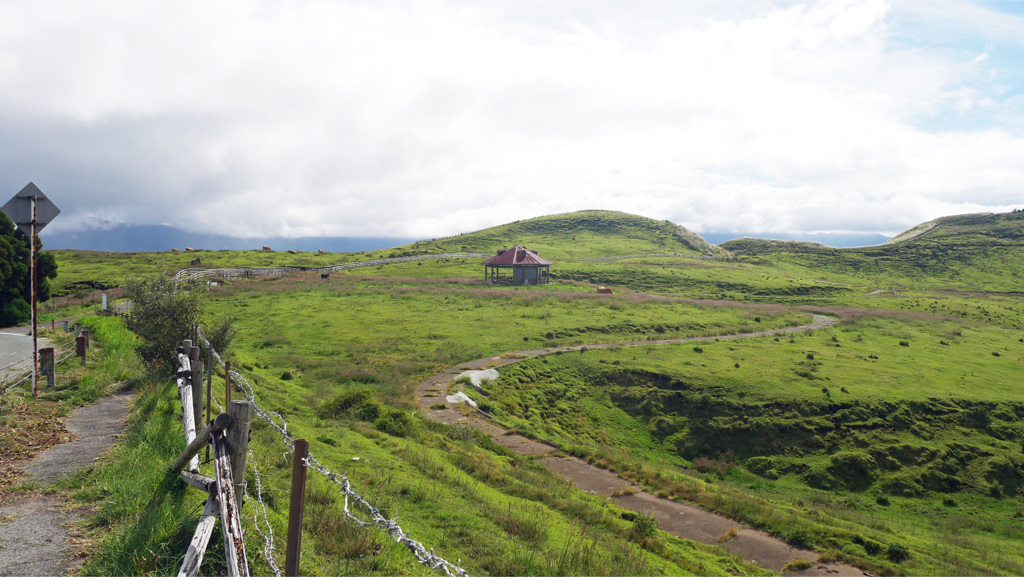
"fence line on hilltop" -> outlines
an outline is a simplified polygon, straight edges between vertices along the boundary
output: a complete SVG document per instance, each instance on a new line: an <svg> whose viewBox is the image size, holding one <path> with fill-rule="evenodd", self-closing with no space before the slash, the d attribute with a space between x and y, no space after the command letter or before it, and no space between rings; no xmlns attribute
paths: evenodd
<svg viewBox="0 0 1024 577"><path fill-rule="evenodd" d="M628 255L581 259L585 262L604 262L624 259L635 258L658 257L673 257L688 258L706 260L720 260L719 257L708 255L701 255L670 253L658 252L656 253L647 253Z"/></svg>
<svg viewBox="0 0 1024 577"><path fill-rule="evenodd" d="M316 267L294 266L259 267L217 268L187 268L180 271L173 277L177 281L190 281L208 277L231 278L242 278L272 276L278 276L290 272L314 272L327 273L349 269L388 265L404 262L432 260L450 258L486 258L490 256L480 253L460 252L399 257L352 262Z"/></svg>

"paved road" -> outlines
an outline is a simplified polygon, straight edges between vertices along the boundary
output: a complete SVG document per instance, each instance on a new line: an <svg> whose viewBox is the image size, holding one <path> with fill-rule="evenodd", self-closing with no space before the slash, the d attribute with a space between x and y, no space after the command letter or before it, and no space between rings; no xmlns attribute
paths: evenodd
<svg viewBox="0 0 1024 577"><path fill-rule="evenodd" d="M4 379L9 372L20 372L27 369L31 370L32 337L20 328L8 328L0 330L0 380ZM49 346L49 340L40 338L39 347Z"/></svg>

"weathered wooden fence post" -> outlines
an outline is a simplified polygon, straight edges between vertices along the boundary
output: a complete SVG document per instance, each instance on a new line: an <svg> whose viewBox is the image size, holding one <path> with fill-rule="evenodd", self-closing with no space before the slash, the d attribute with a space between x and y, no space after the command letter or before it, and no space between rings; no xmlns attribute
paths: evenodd
<svg viewBox="0 0 1024 577"><path fill-rule="evenodd" d="M191 341L185 339L178 351L179 370L177 376L177 384L179 396L182 404L182 421L187 444L192 443L196 436L195 417L192 395L191 376L192 372L188 353L191 349ZM198 456L193 456L188 465L188 471L199 472Z"/></svg>
<svg viewBox="0 0 1024 577"><path fill-rule="evenodd" d="M246 486L245 475L248 452L249 433L252 408L252 403L248 401L232 401L229 405L228 413L231 418L231 425L227 432L227 440L238 510L241 510Z"/></svg>
<svg viewBox="0 0 1024 577"><path fill-rule="evenodd" d="M212 418L212 377L214 372L212 343L207 345L207 365L209 368L206 375L206 421L209 422ZM210 456L210 451L209 446L207 446L206 459L209 460Z"/></svg>
<svg viewBox="0 0 1024 577"><path fill-rule="evenodd" d="M192 539L177 577L196 577L198 573L208 544L213 532L218 515L219 508L216 493L211 493L207 500Z"/></svg>
<svg viewBox="0 0 1024 577"><path fill-rule="evenodd" d="M87 327L83 327L82 332L82 336L84 337L85 341L85 347L86 349L90 348L90 332L88 328Z"/></svg>
<svg viewBox="0 0 1024 577"><path fill-rule="evenodd" d="M214 432L211 437L213 447L216 485L225 553L228 577L248 577L249 573L241 527L239 502L242 495L236 496L229 450L229 443L222 432ZM236 424L232 421L232 428Z"/></svg>
<svg viewBox="0 0 1024 577"><path fill-rule="evenodd" d="M78 336L75 338L76 348L76 355L81 358L82 364L85 365L86 363L86 337L82 336Z"/></svg>
<svg viewBox="0 0 1024 577"><path fill-rule="evenodd" d="M55 355L53 346L39 349L39 374L47 376L47 386L51 387L51 388L55 386Z"/></svg>
<svg viewBox="0 0 1024 577"><path fill-rule="evenodd" d="M229 406L231 401L231 364L228 360L225 364L225 407Z"/></svg>
<svg viewBox="0 0 1024 577"><path fill-rule="evenodd" d="M304 511L304 501L307 467L306 463L309 453L309 443L304 439L296 439L293 457L293 462L290 503L284 575L288 577L298 577L301 552L301 534Z"/></svg>
<svg viewBox="0 0 1024 577"><path fill-rule="evenodd" d="M191 374L190 382L192 393L194 420L197 425L204 422L203 399L203 382L204 366L203 362L199 360L199 346L192 346L189 352L192 373Z"/></svg>

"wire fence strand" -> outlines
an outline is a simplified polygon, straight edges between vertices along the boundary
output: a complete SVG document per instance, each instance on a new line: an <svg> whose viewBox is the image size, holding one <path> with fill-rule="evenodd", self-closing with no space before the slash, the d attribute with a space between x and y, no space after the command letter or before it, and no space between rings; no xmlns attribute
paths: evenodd
<svg viewBox="0 0 1024 577"><path fill-rule="evenodd" d="M304 465L314 470L338 486L344 497L344 512L347 517L362 528L377 527L383 530L397 542L403 544L415 557L419 563L440 571L450 577L467 577L466 571L460 567L461 559L456 563L452 563L437 555L420 542L410 538L408 532L402 529L395 518L388 519L374 506L352 489L350 481L344 474L334 473L322 464L311 453L304 461ZM266 422L279 433L285 446L294 454L295 440L287 429L287 421L277 412L264 410L257 402L252 384L242 374L235 370L230 370L229 379L238 384L247 400L251 402L256 416ZM200 330L197 336L223 369L227 367L225 363ZM349 505L350 500L363 509L370 520L361 519L350 510ZM267 557L273 559L272 533L270 539L270 553Z"/></svg>

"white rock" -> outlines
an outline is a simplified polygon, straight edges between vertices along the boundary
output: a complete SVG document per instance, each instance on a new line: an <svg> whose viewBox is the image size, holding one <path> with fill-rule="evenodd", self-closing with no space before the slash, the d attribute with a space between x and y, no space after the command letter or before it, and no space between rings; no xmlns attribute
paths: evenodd
<svg viewBox="0 0 1024 577"><path fill-rule="evenodd" d="M477 391L481 390L486 381L493 381L499 379L499 374L497 370L493 369L488 369L486 370L472 370L461 373L458 378L466 377L470 378L471 384Z"/></svg>
<svg viewBox="0 0 1024 577"><path fill-rule="evenodd" d="M477 408L477 404L467 395L464 392L460 391L457 394L446 396L446 401L449 403L468 403L471 407Z"/></svg>

